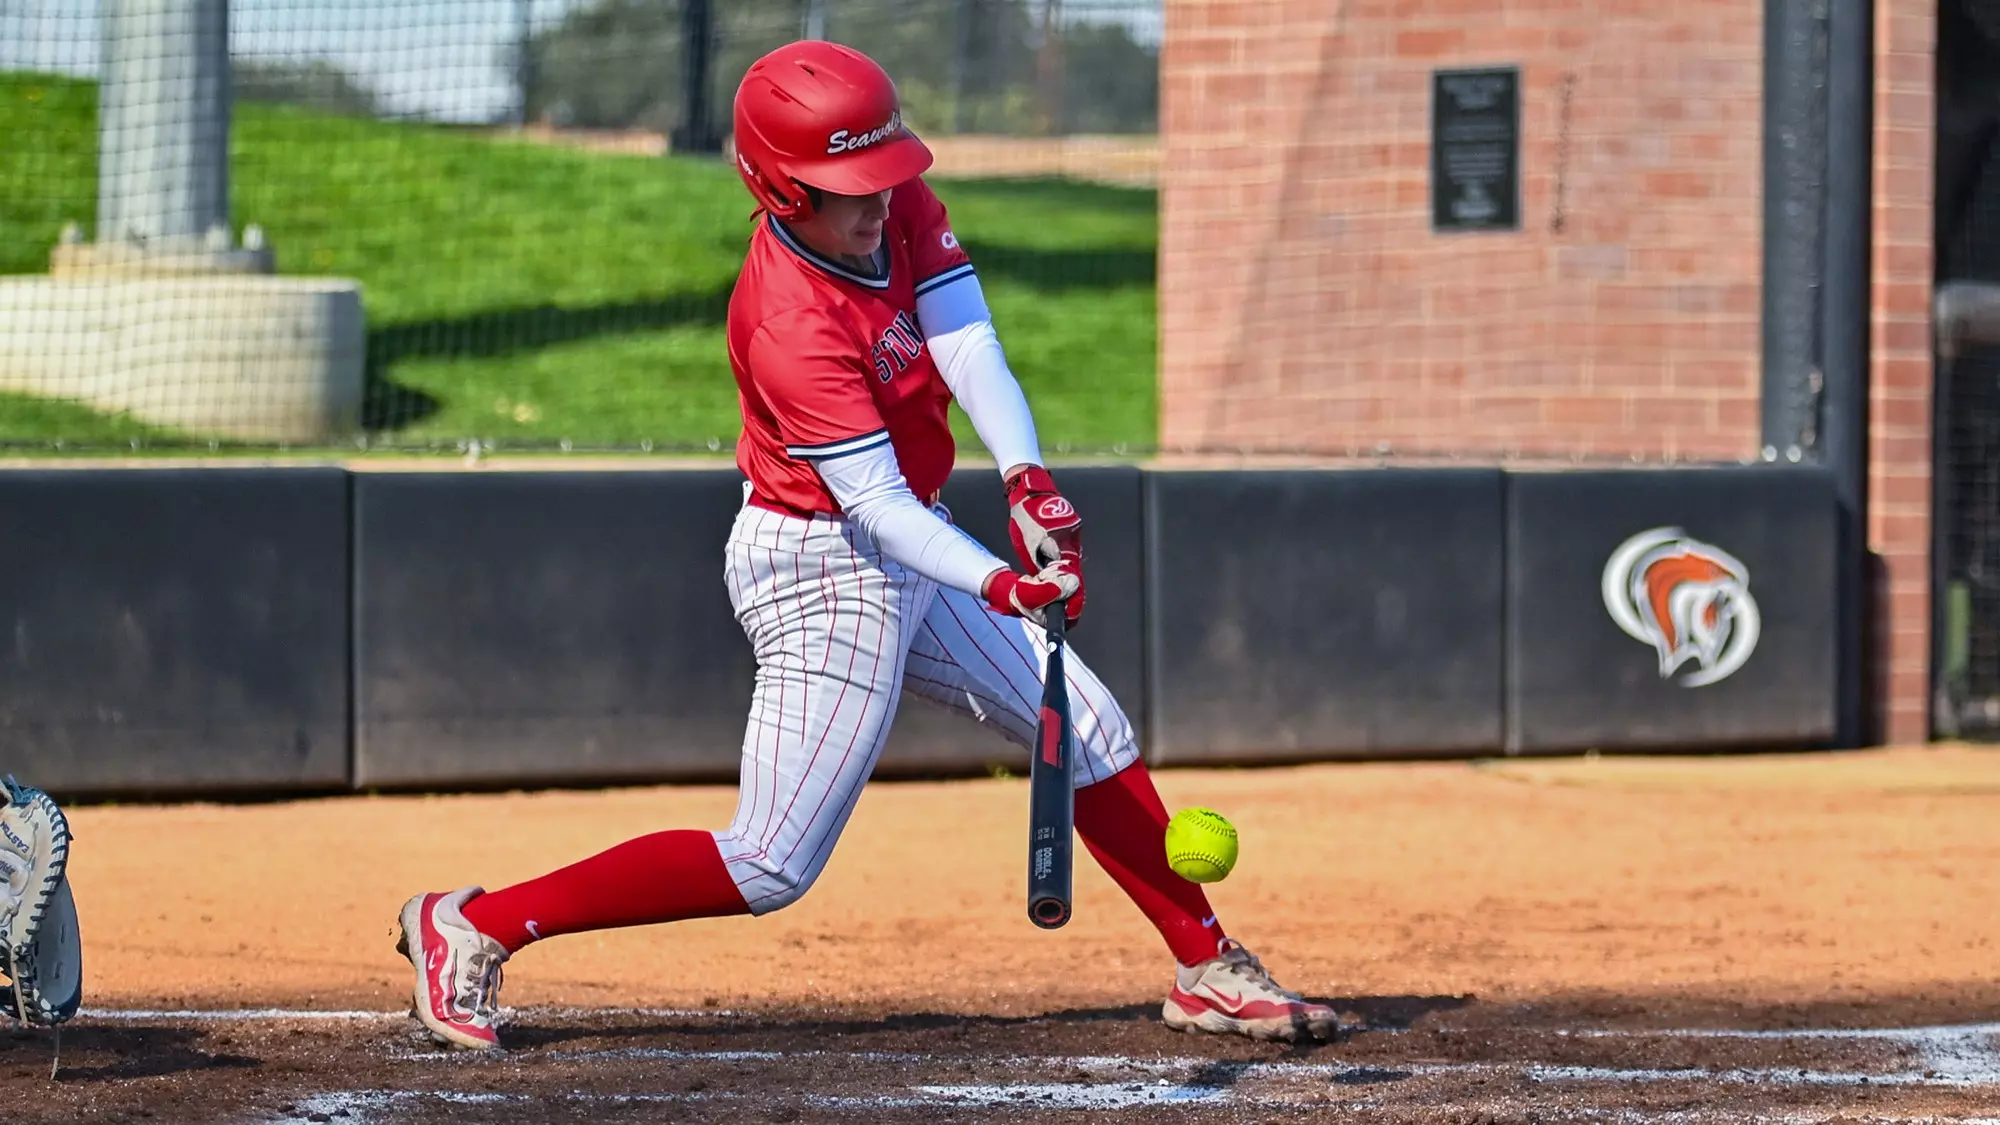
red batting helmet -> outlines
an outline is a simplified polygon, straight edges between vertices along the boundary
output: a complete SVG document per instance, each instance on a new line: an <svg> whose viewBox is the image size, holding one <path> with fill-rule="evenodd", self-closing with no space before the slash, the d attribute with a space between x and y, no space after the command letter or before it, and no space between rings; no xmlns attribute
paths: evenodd
<svg viewBox="0 0 2000 1125"><path fill-rule="evenodd" d="M902 123L898 93L886 72L864 53L830 42L806 39L780 47L752 63L739 86L734 103L734 142L739 173L760 205L778 218L803 219L813 212L805 186L845 195L864 195L888 189L922 174L933 162L929 149Z"/></svg>

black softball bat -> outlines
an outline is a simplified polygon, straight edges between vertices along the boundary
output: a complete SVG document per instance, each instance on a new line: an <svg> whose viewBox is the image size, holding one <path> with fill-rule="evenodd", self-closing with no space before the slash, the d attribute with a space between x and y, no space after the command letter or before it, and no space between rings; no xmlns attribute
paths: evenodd
<svg viewBox="0 0 2000 1125"><path fill-rule="evenodd" d="M1072 916L1072 877L1074 809L1073 758L1075 751L1065 670L1066 601L1058 601L1045 609L1050 648L1044 675L1044 688L1030 768L1030 803L1028 910L1031 920L1042 929L1062 927Z"/></svg>

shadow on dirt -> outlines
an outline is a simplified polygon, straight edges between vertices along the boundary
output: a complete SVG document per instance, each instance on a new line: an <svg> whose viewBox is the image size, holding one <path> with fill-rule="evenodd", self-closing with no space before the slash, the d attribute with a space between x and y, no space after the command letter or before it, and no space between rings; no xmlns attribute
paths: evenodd
<svg viewBox="0 0 2000 1125"><path fill-rule="evenodd" d="M87 1083L156 1077L222 1069L246 1069L264 1065L260 1058L201 1049L201 1045L208 1037L203 1029L170 1027L125 1028L77 1027L63 1029L56 1082ZM18 1031L0 1038L0 1073L47 1077L52 1062L58 1061L57 1042L50 1034Z"/></svg>
<svg viewBox="0 0 2000 1125"><path fill-rule="evenodd" d="M952 1013L906 1013L843 1017L778 1011L736 1016L691 1016L679 1020L535 1026L531 1021L507 1029L509 1044L527 1050L582 1041L618 1041L621 1046L656 1036L717 1041L752 1040L758 1050L785 1051L832 1049L836 1040L860 1038L885 1048L898 1041L912 1040L936 1050L972 1039L1005 1040L1025 1048L1028 1040L1054 1039L1078 1048L1100 1042L1107 1051L1130 1036L1178 1036L1161 1025L1158 1002L1102 1007L1072 1008L1030 1016L967 1015ZM1470 997L1397 995L1335 998L1328 1000L1351 1024L1357 1020L1366 1031L1405 1030L1431 1013L1461 1009L1474 1001ZM1303 1057L1324 1044L1274 1045ZM840 1043L841 1049L856 1049L860 1043Z"/></svg>

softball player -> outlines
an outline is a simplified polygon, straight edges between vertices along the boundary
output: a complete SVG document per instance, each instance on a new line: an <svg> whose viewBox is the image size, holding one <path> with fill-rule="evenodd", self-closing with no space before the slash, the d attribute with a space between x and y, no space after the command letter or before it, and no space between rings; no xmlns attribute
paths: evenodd
<svg viewBox="0 0 2000 1125"><path fill-rule="evenodd" d="M821 871L875 763L902 692L915 692L1030 743L1046 646L1039 622L1060 602L1073 622L1086 604L1079 517L1043 466L1031 412L997 341L977 276L923 174L933 157L904 125L892 80L866 55L825 41L801 41L773 51L748 69L733 106L738 171L758 206L757 225L731 302L726 336L744 421L737 462L746 479L744 504L726 545L726 589L759 663L742 752L738 810L726 831L671 830L637 838L528 882L487 893L476 887L413 896L401 910L401 949L415 968L415 1014L437 1038L469 1048L493 1048L501 964L529 942L601 928L776 911L804 895ZM1067 671L1075 718L1075 827L1085 846L1160 932L1179 966L1162 1011L1170 1026L1288 1040L1331 1035L1336 1014L1277 985L1250 951L1225 935L1199 886L1174 875L1164 855L1165 814L1123 711L1080 659ZM954 528L936 500L955 458L946 407L956 399L1003 470L1018 571Z"/></svg>

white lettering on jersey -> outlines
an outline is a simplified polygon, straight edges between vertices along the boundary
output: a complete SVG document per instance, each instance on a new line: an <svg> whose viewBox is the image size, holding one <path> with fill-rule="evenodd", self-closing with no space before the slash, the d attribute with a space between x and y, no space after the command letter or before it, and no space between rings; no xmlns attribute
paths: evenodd
<svg viewBox="0 0 2000 1125"><path fill-rule="evenodd" d="M884 125L863 133L853 134L847 129L836 130L828 136L826 152L830 155L839 155L867 147L883 141L898 132L901 128L900 111L896 111Z"/></svg>
<svg viewBox="0 0 2000 1125"><path fill-rule="evenodd" d="M953 231L945 230L940 237L940 242L944 249L949 250L955 250L959 248L959 243Z"/></svg>

